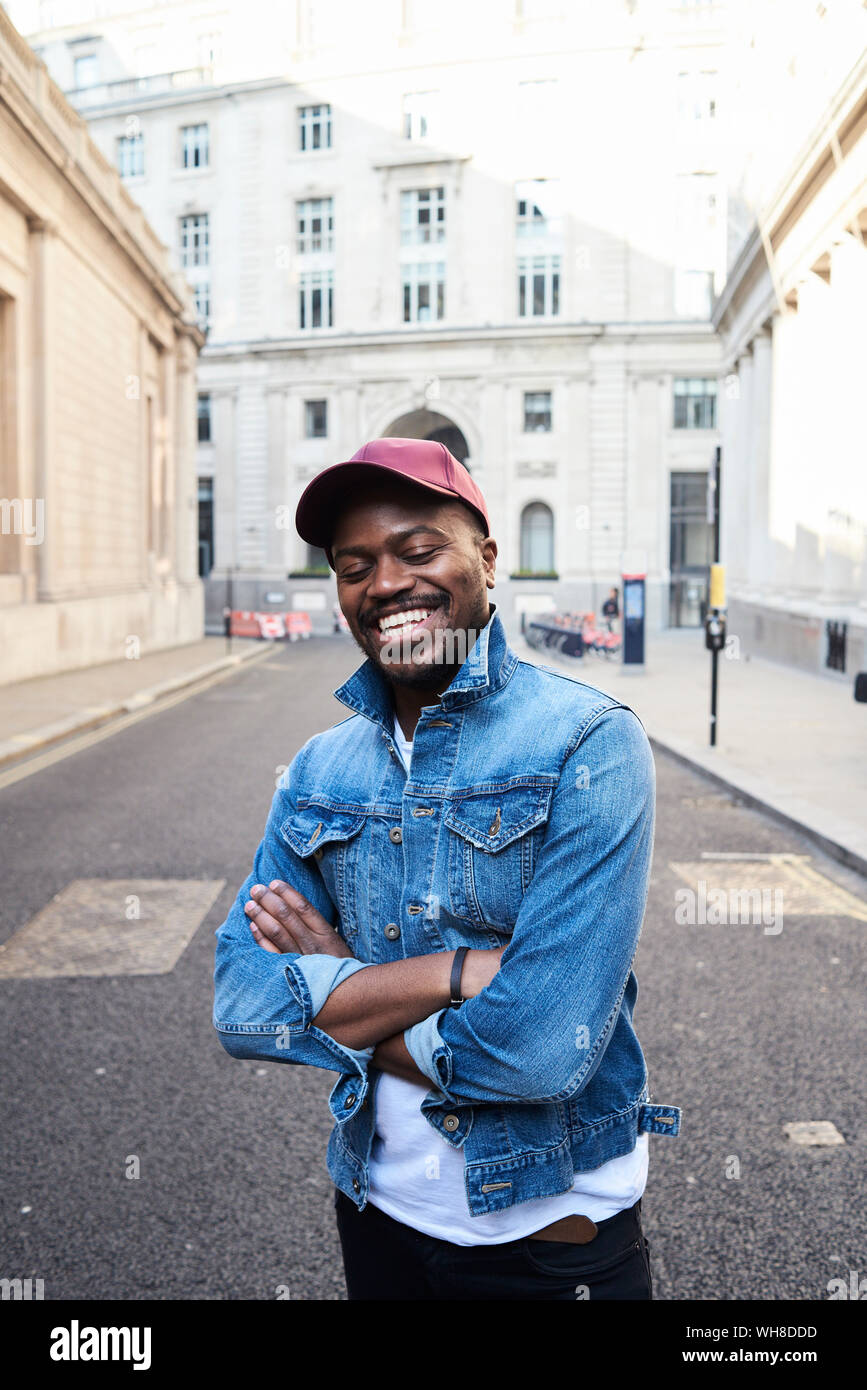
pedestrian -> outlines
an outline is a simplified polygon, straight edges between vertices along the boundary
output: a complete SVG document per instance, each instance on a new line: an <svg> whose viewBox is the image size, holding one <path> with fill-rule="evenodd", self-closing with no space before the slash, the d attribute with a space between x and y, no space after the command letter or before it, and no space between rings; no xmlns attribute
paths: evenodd
<svg viewBox="0 0 867 1390"><path fill-rule="evenodd" d="M681 1111L652 1101L632 1016L638 987L632 967L646 902L654 831L655 773L647 736L631 708L568 675L521 661L509 646L498 606L489 600L497 554L484 497L470 475L440 442L393 438L374 441L314 477L299 500L295 526L303 539L326 550L349 629L366 660L334 693L349 716L305 742L282 777L252 869L217 936L214 1025L231 1056L318 1066L340 1073L328 1100L335 1123L327 1153L349 1300L645 1300L653 1297L649 1248L640 1223L650 1134L677 1134Z"/></svg>
<svg viewBox="0 0 867 1390"><path fill-rule="evenodd" d="M612 587L609 596L604 602L602 610L603 617L607 619L607 628L609 633L614 632L614 621L618 618L620 613L619 604L619 591L617 587Z"/></svg>

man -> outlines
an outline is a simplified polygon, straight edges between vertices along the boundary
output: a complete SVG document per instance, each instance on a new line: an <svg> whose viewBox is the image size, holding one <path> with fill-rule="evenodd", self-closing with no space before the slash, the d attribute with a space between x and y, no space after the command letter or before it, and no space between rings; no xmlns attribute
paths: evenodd
<svg viewBox="0 0 867 1390"><path fill-rule="evenodd" d="M603 605L602 611L603 615L607 620L607 627L610 634L614 629L614 622L619 616L619 592L617 587L612 587L608 596Z"/></svg>
<svg viewBox="0 0 867 1390"><path fill-rule="evenodd" d="M631 968L645 906L653 840L654 766L644 730L632 710L572 677L520 661L508 646L500 616L489 601L497 553L483 496L467 471L439 442L384 438L318 475L303 493L295 519L301 537L324 549L336 574L339 603L366 662L334 693L351 715L305 743L282 778L252 870L218 935L214 1024L231 1055L320 1066L341 1073L328 1100L335 1123L327 1154L350 1299L647 1299L652 1297L648 1247L639 1221L649 1133L678 1133L680 1110L650 1103L644 1059L631 1021L638 986Z"/></svg>

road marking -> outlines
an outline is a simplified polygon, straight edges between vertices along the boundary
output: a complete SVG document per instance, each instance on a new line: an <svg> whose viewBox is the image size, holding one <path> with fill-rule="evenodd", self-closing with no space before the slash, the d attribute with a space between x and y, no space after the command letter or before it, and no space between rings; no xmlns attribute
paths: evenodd
<svg viewBox="0 0 867 1390"><path fill-rule="evenodd" d="M867 921L867 903L814 868L808 856L784 853L757 855L739 852L735 854L703 854L699 861L669 861L669 868L694 891L696 883L704 883L709 902L711 893L722 891L734 903L733 895L780 891L787 916L843 916L858 921ZM714 860L719 861L719 868L714 869Z"/></svg>
<svg viewBox="0 0 867 1390"><path fill-rule="evenodd" d="M19 979L161 974L170 973L226 884L224 879L78 879L70 883L0 947L0 979Z"/></svg>
<svg viewBox="0 0 867 1390"><path fill-rule="evenodd" d="M120 716L99 728L77 736L17 766L0 773L0 790L49 767L108 738L141 721L173 707L221 682L269 659L275 654L272 647L238 665L221 670L204 680L186 686L173 695L169 695L129 714Z"/></svg>
<svg viewBox="0 0 867 1390"><path fill-rule="evenodd" d="M784 1132L791 1141L800 1146L833 1146L845 1144L845 1140L834 1124L828 1121L803 1121L787 1123L783 1126Z"/></svg>

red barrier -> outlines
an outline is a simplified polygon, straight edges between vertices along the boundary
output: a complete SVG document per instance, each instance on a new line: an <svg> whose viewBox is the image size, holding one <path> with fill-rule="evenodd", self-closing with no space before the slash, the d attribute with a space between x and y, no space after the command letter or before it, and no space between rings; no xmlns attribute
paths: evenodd
<svg viewBox="0 0 867 1390"><path fill-rule="evenodd" d="M283 639L286 635L286 629L283 617L280 613L259 613L255 615L259 622L260 632L262 637L269 640Z"/></svg>
<svg viewBox="0 0 867 1390"><path fill-rule="evenodd" d="M279 640L287 635L284 614L234 610L230 616L230 636L261 638L268 640Z"/></svg>
<svg viewBox="0 0 867 1390"><path fill-rule="evenodd" d="M312 634L312 622L309 613L302 611L292 611L284 613L286 635L290 641L296 641L300 639L308 639Z"/></svg>
<svg viewBox="0 0 867 1390"><path fill-rule="evenodd" d="M257 614L253 612L232 610L230 620L230 636L261 638L261 631Z"/></svg>

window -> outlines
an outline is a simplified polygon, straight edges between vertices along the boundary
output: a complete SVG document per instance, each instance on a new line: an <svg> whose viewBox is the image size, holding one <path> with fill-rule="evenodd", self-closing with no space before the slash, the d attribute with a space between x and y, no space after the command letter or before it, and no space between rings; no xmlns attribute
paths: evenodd
<svg viewBox="0 0 867 1390"><path fill-rule="evenodd" d="M676 180L673 212L677 257L680 263L689 266L712 266L715 261L720 228L720 182L717 173L702 173L679 175Z"/></svg>
<svg viewBox="0 0 867 1390"><path fill-rule="evenodd" d="M674 427L686 429L712 429L716 427L716 415L717 381L712 378L675 378L674 383Z"/></svg>
<svg viewBox="0 0 867 1390"><path fill-rule="evenodd" d="M209 214L194 214L180 218L181 264L193 289L197 313L200 323L206 326L210 318L209 270Z"/></svg>
<svg viewBox="0 0 867 1390"><path fill-rule="evenodd" d="M182 155L182 167L188 169L204 167L209 166L209 128L206 123L181 127Z"/></svg>
<svg viewBox="0 0 867 1390"><path fill-rule="evenodd" d="M417 323L444 319L445 267L444 262L407 262L402 265L403 295L403 321Z"/></svg>
<svg viewBox="0 0 867 1390"><path fill-rule="evenodd" d="M706 319L710 318L713 296L713 272L705 269L683 269L679 268L675 270L674 295L674 311L676 316L695 319Z"/></svg>
<svg viewBox="0 0 867 1390"><path fill-rule="evenodd" d="M531 572L550 572L554 570L554 546L553 515L551 509L544 503L537 502L530 504L523 509L520 527L521 557L521 570Z"/></svg>
<svg viewBox="0 0 867 1390"><path fill-rule="evenodd" d="M542 392L525 392L524 397L524 432L550 432L552 428L552 396L550 391Z"/></svg>
<svg viewBox="0 0 867 1390"><path fill-rule="evenodd" d="M699 122L707 122L717 118L717 83L718 75L716 71L686 71L678 73L677 86L677 108L679 120L684 123Z"/></svg>
<svg viewBox="0 0 867 1390"><path fill-rule="evenodd" d="M119 172L122 178L140 176L144 174L143 142L143 134L139 133L132 135L119 137L117 141L117 164Z"/></svg>
<svg viewBox="0 0 867 1390"><path fill-rule="evenodd" d="M333 270L311 270L301 272L299 278L299 327L303 330L314 328L333 326Z"/></svg>
<svg viewBox="0 0 867 1390"><path fill-rule="evenodd" d="M296 202L297 237L297 250L299 254L322 252L331 252L333 248L333 198L323 198Z"/></svg>
<svg viewBox="0 0 867 1390"><path fill-rule="evenodd" d="M184 268L209 266L209 214L195 214L181 217L181 263Z"/></svg>
<svg viewBox="0 0 867 1390"><path fill-rule="evenodd" d="M211 399L210 394L198 394L197 403L197 436L199 444L211 442Z"/></svg>
<svg viewBox="0 0 867 1390"><path fill-rule="evenodd" d="M207 326L210 319L210 290L209 283L203 280L193 285L194 296L197 318L201 326Z"/></svg>
<svg viewBox="0 0 867 1390"><path fill-rule="evenodd" d="M206 578L212 569L214 561L214 520L213 497L213 477L198 477L198 570L200 578Z"/></svg>
<svg viewBox="0 0 867 1390"><path fill-rule="evenodd" d="M401 193L401 244L405 246L444 242L445 238L445 192L443 187L430 189L406 190Z"/></svg>
<svg viewBox="0 0 867 1390"><path fill-rule="evenodd" d="M530 238L548 241L561 236L562 226L560 203L560 181L544 179L516 183L516 235L522 239Z"/></svg>
<svg viewBox="0 0 867 1390"><path fill-rule="evenodd" d="M299 147L303 152L322 148L330 148L332 143L331 114L330 104L299 107Z"/></svg>
<svg viewBox="0 0 867 1390"><path fill-rule="evenodd" d="M305 404L305 430L307 438L314 438L327 437L327 400L307 400Z"/></svg>
<svg viewBox="0 0 867 1390"><path fill-rule="evenodd" d="M98 57L95 53L75 57L73 61L74 88L86 88L97 84L99 80Z"/></svg>
<svg viewBox="0 0 867 1390"><path fill-rule="evenodd" d="M421 141L432 138L437 132L437 110L440 92L433 90L406 94L403 99L403 137L408 140Z"/></svg>
<svg viewBox="0 0 867 1390"><path fill-rule="evenodd" d="M712 559L713 528L707 522L707 472L672 473L670 477L670 574L669 625L675 627L694 627L702 624L708 591L709 565ZM715 386L715 382L706 383Z"/></svg>
<svg viewBox="0 0 867 1390"><path fill-rule="evenodd" d="M518 313L520 317L537 316L557 316L560 311L560 270L561 262L559 256L521 257L518 262Z"/></svg>

